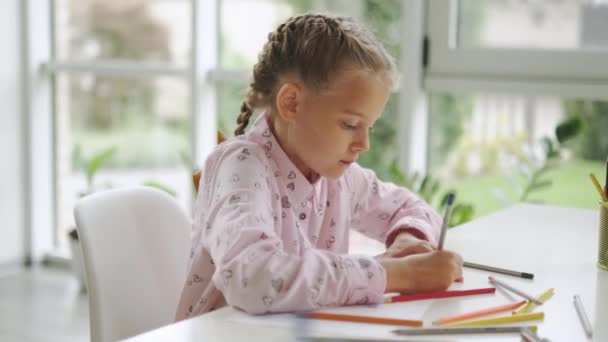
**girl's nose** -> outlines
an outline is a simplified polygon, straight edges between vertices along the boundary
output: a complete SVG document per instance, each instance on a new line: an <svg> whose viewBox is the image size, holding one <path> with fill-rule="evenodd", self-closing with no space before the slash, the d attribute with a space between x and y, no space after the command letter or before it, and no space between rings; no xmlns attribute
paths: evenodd
<svg viewBox="0 0 608 342"><path fill-rule="evenodd" d="M356 140L352 143L351 148L352 151L359 153L369 150L369 135L368 131L364 131L364 132L358 135Z"/></svg>

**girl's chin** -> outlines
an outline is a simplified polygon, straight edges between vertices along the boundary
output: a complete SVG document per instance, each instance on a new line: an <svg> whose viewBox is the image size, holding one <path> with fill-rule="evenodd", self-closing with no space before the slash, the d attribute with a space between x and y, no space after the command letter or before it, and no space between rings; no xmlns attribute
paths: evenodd
<svg viewBox="0 0 608 342"><path fill-rule="evenodd" d="M337 167L330 169L328 169L323 172L319 173L321 176L334 180L340 178L344 173L350 166L350 164L340 163Z"/></svg>

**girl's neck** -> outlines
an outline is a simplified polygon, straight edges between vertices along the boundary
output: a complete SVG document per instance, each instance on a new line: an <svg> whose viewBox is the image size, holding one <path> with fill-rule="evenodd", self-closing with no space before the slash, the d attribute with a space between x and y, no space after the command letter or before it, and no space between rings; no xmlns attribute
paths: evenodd
<svg viewBox="0 0 608 342"><path fill-rule="evenodd" d="M289 142L289 136L287 128L276 116L269 113L267 118L269 126L272 132L280 146L291 161L306 178L311 184L315 182L319 179L319 175L304 163L298 156L293 147Z"/></svg>

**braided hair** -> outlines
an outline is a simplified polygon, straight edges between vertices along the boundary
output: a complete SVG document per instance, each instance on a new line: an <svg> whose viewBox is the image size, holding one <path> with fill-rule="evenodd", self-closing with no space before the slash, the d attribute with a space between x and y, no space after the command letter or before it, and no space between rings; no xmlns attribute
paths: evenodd
<svg viewBox="0 0 608 342"><path fill-rule="evenodd" d="M235 135L243 134L255 109L271 107L274 103L280 77L288 73L293 73L301 79L306 86L321 89L328 86L329 78L340 64L347 61L370 71L386 73L393 86L396 81L396 70L394 61L373 34L350 18L309 13L289 18L274 31L270 33L253 69L253 76L241 105Z"/></svg>

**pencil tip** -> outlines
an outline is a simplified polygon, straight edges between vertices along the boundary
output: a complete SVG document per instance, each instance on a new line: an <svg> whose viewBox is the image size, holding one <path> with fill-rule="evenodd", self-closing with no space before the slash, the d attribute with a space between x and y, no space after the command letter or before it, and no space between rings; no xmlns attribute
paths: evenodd
<svg viewBox="0 0 608 342"><path fill-rule="evenodd" d="M454 201L455 195L453 192L451 194L450 192L448 196L447 203L448 205L452 205Z"/></svg>

